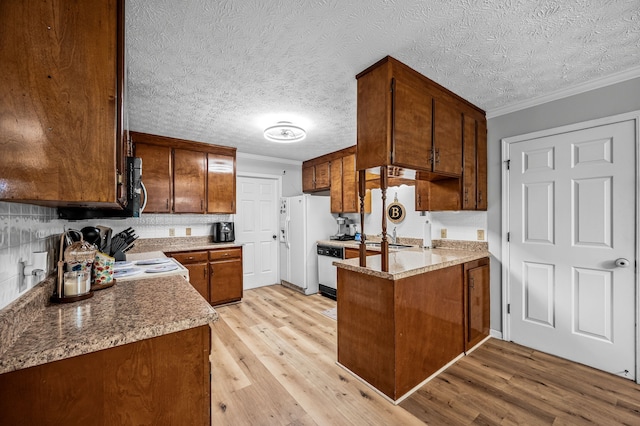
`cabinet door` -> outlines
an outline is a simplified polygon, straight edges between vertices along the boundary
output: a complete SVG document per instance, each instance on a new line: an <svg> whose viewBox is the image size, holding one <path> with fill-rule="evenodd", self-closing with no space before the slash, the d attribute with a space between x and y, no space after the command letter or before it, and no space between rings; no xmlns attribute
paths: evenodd
<svg viewBox="0 0 640 426"><path fill-rule="evenodd" d="M174 213L205 213L205 199L206 195L205 191L206 177L206 154L202 152L180 149L174 149Z"/></svg>
<svg viewBox="0 0 640 426"><path fill-rule="evenodd" d="M415 211L429 211L429 182L424 180L415 180Z"/></svg>
<svg viewBox="0 0 640 426"><path fill-rule="evenodd" d="M446 174L452 176L460 176L462 172L462 115L460 110L453 105L438 99L434 100L434 129L433 172Z"/></svg>
<svg viewBox="0 0 640 426"><path fill-rule="evenodd" d="M303 192L313 192L315 188L314 183L314 173L315 169L314 166L306 166L302 168L302 180Z"/></svg>
<svg viewBox="0 0 640 426"><path fill-rule="evenodd" d="M147 198L144 213L171 213L171 148L163 146L159 146L140 143L135 143L135 155L142 158L143 182L147 190Z"/></svg>
<svg viewBox="0 0 640 426"><path fill-rule="evenodd" d="M424 87L420 85L407 85L400 79L394 79L392 120L393 124L392 151L391 156L393 165L426 169L431 168L430 157L432 146L432 104L431 97Z"/></svg>
<svg viewBox="0 0 640 426"><path fill-rule="evenodd" d="M210 303L209 288L209 277L208 273L209 267L208 262L204 262L202 263L185 264L183 265L189 272L189 282L202 296L206 300Z"/></svg>
<svg viewBox="0 0 640 426"><path fill-rule="evenodd" d="M488 259L482 260L465 264L465 351L469 350L480 342L489 335L490 307L490 301L489 284L490 276Z"/></svg>
<svg viewBox="0 0 640 426"><path fill-rule="evenodd" d="M315 186L315 190L326 190L330 188L331 181L330 170L330 162L326 162L315 165L315 171L314 176L315 180L314 184Z"/></svg>
<svg viewBox="0 0 640 426"><path fill-rule="evenodd" d="M480 120L477 124L477 135L476 154L477 158L476 183L477 190L476 205L476 210L487 210L487 131L486 120Z"/></svg>
<svg viewBox="0 0 640 426"><path fill-rule="evenodd" d="M477 130L476 125L476 120L468 115L464 115L463 122L463 146L464 152L463 156L464 160L463 165L463 183L462 206L463 210L476 210L476 196L477 192L476 181L477 176L476 173L477 166L476 161Z"/></svg>
<svg viewBox="0 0 640 426"><path fill-rule="evenodd" d="M235 158L232 156L208 153L207 156L207 180L208 184L207 209L207 213L221 213L234 214L236 210L235 204L236 188Z"/></svg>
<svg viewBox="0 0 640 426"><path fill-rule="evenodd" d="M342 160L342 189L343 211L345 213L359 213L359 199L357 181L358 175L355 168L356 162L356 158L355 154L346 155Z"/></svg>
<svg viewBox="0 0 640 426"><path fill-rule="evenodd" d="M243 293L243 283L242 258L233 258L226 260L218 260L210 263L210 301L212 305L241 300Z"/></svg>
<svg viewBox="0 0 640 426"><path fill-rule="evenodd" d="M117 166L122 165L121 104L122 53L119 41L119 10L124 3L117 0L94 2L70 2L47 0L23 0L19 1L3 1L0 10L0 60L3 82L0 86L0 140L2 145L0 198L14 201L27 200L32 204L68 206L79 204L86 206L117 207Z"/></svg>
<svg viewBox="0 0 640 426"><path fill-rule="evenodd" d="M343 197L344 196L343 189L343 158L339 158L330 162L330 174L331 178L330 191L330 204L331 213L340 213L344 212Z"/></svg>

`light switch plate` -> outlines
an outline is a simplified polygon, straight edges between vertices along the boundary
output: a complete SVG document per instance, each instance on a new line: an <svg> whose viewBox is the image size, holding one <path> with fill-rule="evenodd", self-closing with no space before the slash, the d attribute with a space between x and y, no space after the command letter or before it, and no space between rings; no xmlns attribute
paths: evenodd
<svg viewBox="0 0 640 426"><path fill-rule="evenodd" d="M175 236L175 229L173 228L169 228L169 236Z"/></svg>
<svg viewBox="0 0 640 426"><path fill-rule="evenodd" d="M480 229L478 230L477 231L477 240L482 241L484 241L485 237L485 233L484 230Z"/></svg>
<svg viewBox="0 0 640 426"><path fill-rule="evenodd" d="M443 239L447 238L447 230L446 228L442 228L441 231L440 235Z"/></svg>
<svg viewBox="0 0 640 426"><path fill-rule="evenodd" d="M187 227L185 232L186 234L186 236L191 236L191 228L189 227Z"/></svg>

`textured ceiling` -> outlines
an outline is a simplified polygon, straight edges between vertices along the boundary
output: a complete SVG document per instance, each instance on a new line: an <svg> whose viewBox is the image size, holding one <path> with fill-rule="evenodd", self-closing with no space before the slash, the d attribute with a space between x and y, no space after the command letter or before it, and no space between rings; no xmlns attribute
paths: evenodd
<svg viewBox="0 0 640 426"><path fill-rule="evenodd" d="M487 111L504 107L638 67L640 63L640 0L452 0L296 0L126 0L126 39L128 67L128 117L131 130L237 147L240 152L297 160L310 158L356 144L356 74L389 54ZM308 139L295 144L283 145L265 141L262 129L284 119L307 128Z"/></svg>

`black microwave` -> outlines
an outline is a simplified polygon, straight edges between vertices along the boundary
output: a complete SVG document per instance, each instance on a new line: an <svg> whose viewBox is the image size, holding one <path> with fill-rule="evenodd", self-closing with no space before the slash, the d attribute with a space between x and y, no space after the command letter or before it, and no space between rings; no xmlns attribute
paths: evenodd
<svg viewBox="0 0 640 426"><path fill-rule="evenodd" d="M58 207L58 216L60 219L73 220L81 220L99 218L122 218L139 217L141 213L141 205L143 201L143 196L144 186L142 182L142 159L138 157L126 157L126 173L125 178L126 190L126 194L122 209L115 209L75 207Z"/></svg>

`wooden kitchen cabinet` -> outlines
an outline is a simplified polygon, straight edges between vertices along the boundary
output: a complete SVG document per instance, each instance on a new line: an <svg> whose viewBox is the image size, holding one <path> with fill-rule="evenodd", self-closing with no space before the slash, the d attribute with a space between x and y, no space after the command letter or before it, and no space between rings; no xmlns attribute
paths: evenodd
<svg viewBox="0 0 640 426"><path fill-rule="evenodd" d="M135 153L142 158L143 164L142 180L147 188L149 202L144 212L159 213L206 213L235 214L236 162L236 149L232 148L136 132L131 132ZM168 169L165 159L168 152L170 154Z"/></svg>
<svg viewBox="0 0 640 426"><path fill-rule="evenodd" d="M464 319L465 327L464 334L465 340L464 342L465 352L468 351L489 335L490 319L490 273L489 258L484 258L475 261L464 263Z"/></svg>
<svg viewBox="0 0 640 426"><path fill-rule="evenodd" d="M183 149L174 149L174 172L173 176L174 196L174 213L205 213L206 209L205 205L207 172L206 163L206 153L202 152Z"/></svg>
<svg viewBox="0 0 640 426"><path fill-rule="evenodd" d="M167 253L189 269L190 282L211 305L216 305L238 301L242 299L243 291L242 246L223 248L204 251L193 251L173 252Z"/></svg>
<svg viewBox="0 0 640 426"><path fill-rule="evenodd" d="M350 247L345 247L344 250L345 255L345 259L348 259L355 258L359 257L359 249ZM366 250L366 251L366 256L380 255L380 251L368 250Z"/></svg>
<svg viewBox="0 0 640 426"><path fill-rule="evenodd" d="M193 252L177 253L169 254L189 270L189 283L202 295L205 300L210 301L209 282L209 272L208 251L197 251Z"/></svg>
<svg viewBox="0 0 640 426"><path fill-rule="evenodd" d="M462 277L463 273L461 264L399 279L384 278L342 268L337 268L337 298L338 302L337 351L338 362L393 400L397 400L462 353L464 349Z"/></svg>
<svg viewBox="0 0 640 426"><path fill-rule="evenodd" d="M135 147L135 156L142 158L143 182L147 191L146 205L144 211L146 213L170 213L172 210L172 187L172 156L171 148L164 146L160 146L141 143L137 143Z"/></svg>
<svg viewBox="0 0 640 426"><path fill-rule="evenodd" d="M355 154L349 154L342 157L331 160L331 186L330 190L331 204L331 213L359 213L359 202L357 182L357 173L355 169Z"/></svg>
<svg viewBox="0 0 640 426"><path fill-rule="evenodd" d="M211 368L209 358L211 351L211 330L208 324L198 327L147 339L3 374L0 375L0 425L199 425L211 425Z"/></svg>
<svg viewBox="0 0 640 426"><path fill-rule="evenodd" d="M50 206L110 207L118 208L125 198L126 184L118 178L126 178L124 171L128 145L123 133L122 122L124 75L124 2L120 0L102 0L94 2L66 2L58 0L3 1L0 16L1 61L3 82L0 86L0 113L3 123L0 127L2 184L0 188L0 200L17 201Z"/></svg>
<svg viewBox="0 0 640 426"><path fill-rule="evenodd" d="M324 191L330 189L331 181L330 166L330 162L327 161L316 164L303 164L302 170L303 182L303 192L311 192Z"/></svg>
<svg viewBox="0 0 640 426"><path fill-rule="evenodd" d="M329 164L329 193L331 200L331 213L358 213L360 210L360 203L358 193L358 174L355 169L356 159L356 147L353 146L305 161L302 168L303 176L303 192L316 192L314 191L306 191L304 188L309 187L313 169L319 165ZM370 191L367 191L367 196L365 200L365 213L371 213Z"/></svg>
<svg viewBox="0 0 640 426"><path fill-rule="evenodd" d="M464 137L464 158L463 181L462 208L466 210L487 210L487 139L486 120L476 118L470 115L464 115L464 125L463 129Z"/></svg>
<svg viewBox="0 0 640 426"><path fill-rule="evenodd" d="M210 304L215 305L233 302L241 300L243 295L242 247L236 247L232 248L211 250L209 252L210 280Z"/></svg>
<svg viewBox="0 0 640 426"><path fill-rule="evenodd" d="M362 170L386 165L422 171L435 179L443 176L458 177L462 172L462 118L461 109L467 102L393 58L387 57L355 76L358 81L358 110L357 115L358 139L357 144L358 148L357 169Z"/></svg>
<svg viewBox="0 0 640 426"><path fill-rule="evenodd" d="M207 179L208 189L207 202L207 213L230 214L236 214L236 205L235 201L236 195L236 177L235 156L221 154L207 153Z"/></svg>
<svg viewBox="0 0 640 426"><path fill-rule="evenodd" d="M488 160L487 155L487 126L486 119L477 120L476 160L476 190L477 194L476 199L476 210L482 210L486 211L488 207L487 164Z"/></svg>

